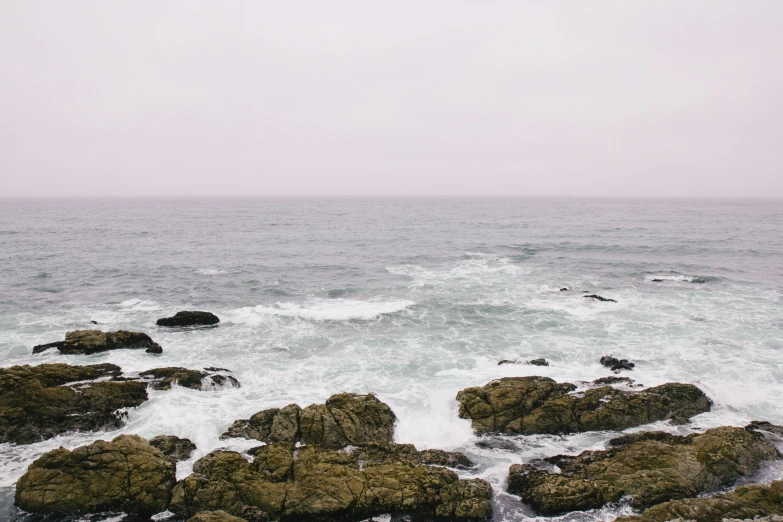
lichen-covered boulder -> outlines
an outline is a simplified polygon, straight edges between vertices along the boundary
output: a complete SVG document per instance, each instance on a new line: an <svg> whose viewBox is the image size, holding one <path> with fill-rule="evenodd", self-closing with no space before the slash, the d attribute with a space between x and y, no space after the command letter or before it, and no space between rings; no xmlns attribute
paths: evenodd
<svg viewBox="0 0 783 522"><path fill-rule="evenodd" d="M63 354L91 354L118 349L144 349L149 353L162 353L162 347L153 341L147 334L140 332L134 332L122 330L114 332L105 332L98 330L79 330L67 333L64 341L40 345L33 347L33 353L39 353L51 348L56 348Z"/></svg>
<svg viewBox="0 0 783 522"><path fill-rule="evenodd" d="M148 399L146 384L140 382L99 380L118 378L121 370L117 365L101 364L85 366L72 366L65 364L44 364L36 366L17 366L0 369L0 442L27 444L41 441L71 431L93 431L122 427L126 415L119 409L139 406Z"/></svg>
<svg viewBox="0 0 783 522"><path fill-rule="evenodd" d="M277 442L258 448L252 464L236 452L216 451L199 460L194 466L194 472L175 486L169 510L180 516L187 517L202 511L221 510L252 522L267 520L356 520L386 513L404 513L426 517L440 516L455 520L487 520L492 514L490 485L482 480L460 480L454 472L445 468L414 464L406 460L389 459L361 461L359 453L336 451L313 445L296 448L291 442Z"/></svg>
<svg viewBox="0 0 783 522"><path fill-rule="evenodd" d="M155 325L169 327L205 326L209 326L217 324L220 322L219 318L213 313L201 311L180 311L171 317L158 319Z"/></svg>
<svg viewBox="0 0 783 522"><path fill-rule="evenodd" d="M586 451L578 456L557 456L527 464L510 466L508 488L509 492L520 495L523 502L530 503L540 514L551 515L577 510L593 509L626 496L630 496L632 506L640 508L671 500L695 496L755 471L761 461L778 459L779 455L774 446L758 434L737 427L721 427L685 437L658 432L632 434L612 441L613 448L605 451ZM552 465L559 467L559 472L553 471Z"/></svg>
<svg viewBox="0 0 783 522"><path fill-rule="evenodd" d="M151 515L165 510L169 502L171 491L175 483L175 464L145 440L135 435L121 435L110 442L100 441L71 451L61 448L48 452L32 463L16 485L15 504L23 510L34 513L60 515L78 513L92 513L114 510L143 515Z"/></svg>
<svg viewBox="0 0 783 522"><path fill-rule="evenodd" d="M202 512L188 519L187 522L247 522L245 519L233 516L223 511L209 511L205 512Z"/></svg>
<svg viewBox="0 0 783 522"><path fill-rule="evenodd" d="M690 384L670 383L639 391L625 391L606 386L590 389L578 394L573 393L577 386L569 383L558 383L548 377L510 377L494 381L482 387L468 388L457 393L460 418L470 419L476 434L496 433L513 434L557 434L601 430L621 430L631 427L667 419L677 423L685 423L691 416L710 410L712 403L701 390Z"/></svg>
<svg viewBox="0 0 783 522"><path fill-rule="evenodd" d="M150 445L156 448L165 455L177 461L187 460L197 447L193 442L186 438L181 438L171 435L160 435L149 440Z"/></svg>
<svg viewBox="0 0 783 522"><path fill-rule="evenodd" d="M691 520L698 522L719 522L732 519L755 520L759 522L764 519L759 517L768 517L774 520L774 516L783 513L783 481L773 481L769 486L755 485L739 487L732 491L724 494L707 497L679 499L667 502L648 508L639 516L618 518L616 522L663 522L676 519Z"/></svg>
<svg viewBox="0 0 783 522"><path fill-rule="evenodd" d="M320 445L329 448L337 449L350 445L364 445L370 443L392 442L396 418L391 409L372 394L362 395L347 393L341 393L330 397L323 406L315 404L302 409L296 404L289 405L281 409L275 408L262 411L255 414L249 419L236 421L221 438L240 437L268 442L286 441Z"/></svg>
<svg viewBox="0 0 783 522"><path fill-rule="evenodd" d="M403 462L415 465L435 465L456 468L471 468L474 464L461 452L451 452L435 449L424 450L418 451L413 444L379 443L371 443L355 449L350 453L358 462L369 463Z"/></svg>
<svg viewBox="0 0 783 522"><path fill-rule="evenodd" d="M167 390L175 383L180 386L198 390L211 390L217 388L230 387L240 388L240 382L232 376L225 375L218 373L209 373L205 371L196 370L192 370L180 367L167 367L163 368L158 368L140 372L139 376L151 383L151 386L156 389Z"/></svg>

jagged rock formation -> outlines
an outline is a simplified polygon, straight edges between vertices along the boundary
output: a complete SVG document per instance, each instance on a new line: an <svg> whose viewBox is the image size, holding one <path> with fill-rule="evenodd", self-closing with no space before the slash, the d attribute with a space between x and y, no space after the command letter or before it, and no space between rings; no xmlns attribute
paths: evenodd
<svg viewBox="0 0 783 522"><path fill-rule="evenodd" d="M220 322L219 318L215 315L209 312L199 311L180 311L171 317L158 319L155 324L159 326L170 327L205 326L214 325Z"/></svg>
<svg viewBox="0 0 783 522"><path fill-rule="evenodd" d="M632 370L636 365L625 359L619 359L610 355L608 356L602 356L600 359L600 364L610 369L616 373L618 373L623 370Z"/></svg>
<svg viewBox="0 0 783 522"><path fill-rule="evenodd" d="M372 394L362 395L347 393L332 395L323 405L314 404L302 409L295 403L280 409L276 408L265 410L254 414L250 419L237 421L220 438L239 437L259 440L265 442L301 442L307 444L317 444L327 448L339 449L349 445L363 445L374 442L379 443L392 442L396 417L389 407Z"/></svg>
<svg viewBox="0 0 783 522"><path fill-rule="evenodd" d="M18 507L33 513L64 515L78 513L94 513L113 510L142 515L151 515L165 510L168 505L172 488L175 482L175 464L140 437L133 435L121 435L110 442L100 441L71 451L61 448L48 452L30 465L27 472L17 481L15 502Z"/></svg>
<svg viewBox="0 0 783 522"><path fill-rule="evenodd" d="M762 460L777 460L779 456L774 446L758 434L737 427L721 427L685 437L659 432L637 433L616 439L611 442L613 448L605 451L586 451L576 457L560 455L529 464L511 466L509 471L508 490L521 496L523 502L530 503L540 514L551 515L572 511L597 508L626 496L630 497L633 507L642 508L671 500L696 496L756 470ZM552 470L551 465L559 467L559 474Z"/></svg>
<svg viewBox="0 0 783 522"><path fill-rule="evenodd" d="M229 376L216 373L208 373L204 371L194 370L178 367L168 367L164 368L158 368L140 372L139 376L150 382L152 387L156 389L167 390L175 383L181 386L193 389L202 390L206 390L213 389L217 387L240 387L240 383L233 376Z"/></svg>
<svg viewBox="0 0 783 522"><path fill-rule="evenodd" d="M141 332L134 332L122 330L114 332L103 332L99 330L79 330L67 333L64 341L38 345L33 348L33 353L39 353L51 348L56 348L63 354L92 354L117 349L144 349L148 353L162 353L162 348L146 334Z"/></svg>
<svg viewBox="0 0 783 522"><path fill-rule="evenodd" d="M160 435L149 440L149 444L157 449L167 456L177 461L187 460L197 447L193 442L186 438L181 438L171 435Z"/></svg>
<svg viewBox="0 0 783 522"><path fill-rule="evenodd" d="M539 366L549 366L549 362L543 358L537 358L539 359L528 360L530 361L508 360L502 360L498 362L498 365L517 364L525 364Z"/></svg>
<svg viewBox="0 0 783 522"><path fill-rule="evenodd" d="M640 391L623 391L607 386L591 389L579 394L571 394L577 387L569 383L558 383L547 377L510 377L494 381L482 387L468 388L457 393L460 418L470 419L476 433L533 434L547 433L552 434L570 433L597 430L620 430L657 421L669 419L677 423L685 423L691 416L710 410L711 402L700 389L690 384L670 383Z"/></svg>
<svg viewBox="0 0 783 522"><path fill-rule="evenodd" d="M86 366L72 366L65 364L44 364L36 366L17 366L0 369L0 442L27 444L41 441L71 431L95 431L107 428L120 428L124 423L124 415L116 411L122 408L135 407L147 400L146 384L138 382L95 381L119 377L120 367L110 364L101 364Z"/></svg>
<svg viewBox="0 0 783 522"><path fill-rule="evenodd" d="M492 515L491 488L483 479L459 480L455 472L447 469L413 464L386 454L388 458L360 461L358 457L368 454L340 452L313 445L296 448L291 442L277 442L258 448L251 464L237 452L216 451L199 460L194 467L194 473L178 483L174 489L169 509L177 515L188 517L202 511L221 510L252 522L278 519L282 521L359 519L386 513L403 513L426 517L443 517L453 520L486 520Z"/></svg>

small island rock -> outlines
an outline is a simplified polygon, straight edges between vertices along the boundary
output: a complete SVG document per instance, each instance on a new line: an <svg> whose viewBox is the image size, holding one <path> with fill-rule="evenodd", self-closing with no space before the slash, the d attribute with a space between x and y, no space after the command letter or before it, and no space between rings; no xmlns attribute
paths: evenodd
<svg viewBox="0 0 783 522"><path fill-rule="evenodd" d="M169 327L206 326L216 325L220 322L219 318L215 315L209 312L199 311L179 311L173 317L162 318L157 320L155 325Z"/></svg>
<svg viewBox="0 0 783 522"><path fill-rule="evenodd" d="M63 354L91 354L118 349L144 349L148 353L162 353L162 347L153 341L147 334L140 332L134 332L122 330L114 332L105 332L98 330L79 330L67 333L64 341L38 345L33 348L33 353L39 353L51 348L56 348Z"/></svg>

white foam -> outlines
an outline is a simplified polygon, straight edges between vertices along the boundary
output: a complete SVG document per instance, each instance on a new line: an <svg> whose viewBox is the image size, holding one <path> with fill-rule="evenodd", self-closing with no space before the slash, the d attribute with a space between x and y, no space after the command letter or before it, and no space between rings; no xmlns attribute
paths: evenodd
<svg viewBox="0 0 783 522"><path fill-rule="evenodd" d="M161 309L161 305L157 302L152 300L145 300L137 298L126 300L120 303L119 306L120 309L130 311L153 311Z"/></svg>
<svg viewBox="0 0 783 522"><path fill-rule="evenodd" d="M203 268L201 269L196 270L196 273L203 275L215 275L224 274L227 272L224 270L205 268Z"/></svg>
<svg viewBox="0 0 783 522"><path fill-rule="evenodd" d="M657 274L649 274L645 276L646 281L658 280L676 282L692 282L697 279L697 277L680 274L667 274L663 275Z"/></svg>
<svg viewBox="0 0 783 522"><path fill-rule="evenodd" d="M271 316L294 317L316 321L370 320L384 314L389 314L401 311L415 304L415 302L403 299L395 300L371 300L365 301L349 299L311 299L304 303L278 302L271 306L260 305L250 308L245 308L234 311L230 320L236 322L253 321L252 315L263 316Z"/></svg>

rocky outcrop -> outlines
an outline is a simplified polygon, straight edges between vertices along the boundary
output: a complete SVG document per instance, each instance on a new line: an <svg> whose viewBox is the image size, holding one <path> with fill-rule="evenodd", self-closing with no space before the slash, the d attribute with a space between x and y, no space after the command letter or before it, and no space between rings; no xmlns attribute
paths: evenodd
<svg viewBox="0 0 783 522"><path fill-rule="evenodd" d="M110 442L100 441L71 451L61 448L48 452L31 464L26 473L17 481L15 502L18 507L32 513L61 515L79 513L93 513L113 510L142 515L151 515L165 510L169 502L171 490L175 483L175 464L140 437L133 435L121 435Z"/></svg>
<svg viewBox="0 0 783 522"><path fill-rule="evenodd" d="M196 445L187 438L181 438L171 435L160 435L149 440L149 444L159 450L166 456L171 458L175 461L181 461L189 459L193 451L197 449Z"/></svg>
<svg viewBox="0 0 783 522"><path fill-rule="evenodd" d="M718 522L735 519L753 520L760 522L766 517L773 521L780 518L774 516L783 513L783 481L773 481L769 486L757 485L739 487L728 493L702 498L688 498L669 501L647 509L642 515L618 518L616 522L663 522L676 519L691 520L698 522Z"/></svg>
<svg viewBox="0 0 783 522"><path fill-rule="evenodd" d="M90 354L119 349L144 349L148 353L162 353L162 348L146 334L141 332L134 332L122 330L114 332L103 332L99 330L79 330L66 333L65 341L38 345L33 348L33 353L39 353L51 348L56 348L63 354Z"/></svg>
<svg viewBox="0 0 783 522"><path fill-rule="evenodd" d="M126 414L117 411L123 408L135 407L148 400L146 384L139 382L116 382L104 379L117 378L120 374L120 367L110 364L101 364L86 366L72 366L64 364L45 364L36 366L17 366L0 369L0 442L27 444L41 441L71 431L95 431L103 429L116 429L123 425Z"/></svg>
<svg viewBox="0 0 783 522"><path fill-rule="evenodd" d="M175 383L180 386L198 390L209 390L224 387L240 387L240 383L233 376L229 376L216 373L208 373L204 371L194 370L178 367L168 367L148 370L139 373L139 376L149 383L154 389L167 390Z"/></svg>
<svg viewBox="0 0 783 522"><path fill-rule="evenodd" d="M188 519L187 522L248 522L244 519L233 516L223 511L210 511L206 512L202 512Z"/></svg>
<svg viewBox="0 0 783 522"><path fill-rule="evenodd" d="M240 437L259 440L265 442L301 442L307 444L317 444L327 448L338 449L350 445L364 445L370 443L381 443L392 442L396 417L389 407L372 394L360 395L349 393L341 393L330 397L324 405L314 404L302 409L295 403L280 409L276 408L265 410L254 414L250 419L237 421L220 438Z"/></svg>
<svg viewBox="0 0 783 522"><path fill-rule="evenodd" d="M711 410L711 402L700 389L690 384L670 383L639 391L625 391L605 386L574 394L575 385L568 383L558 383L547 377L510 377L494 381L482 387L468 388L457 393L460 418L470 419L476 433L533 434L558 434L600 430L621 430L631 427L667 419L677 423L685 422L694 415Z"/></svg>
<svg viewBox="0 0 783 522"><path fill-rule="evenodd" d="M551 515L577 510L593 509L628 496L633 507L642 508L670 500L696 496L756 470L762 460L777 460L779 456L774 446L759 435L737 427L723 427L709 430L702 434L684 437L658 432L633 434L612 441L613 448L605 451L586 451L576 457L560 455L528 464L510 466L507 490L521 496L522 501L531 504L540 514ZM552 466L557 466L558 472L553 471Z"/></svg>
<svg viewBox="0 0 783 522"><path fill-rule="evenodd" d="M603 297L599 295L595 294L592 294L583 296L585 298L590 298L598 301L605 302L612 302L616 303L617 301L613 299Z"/></svg>
<svg viewBox="0 0 783 522"><path fill-rule="evenodd" d="M351 451L352 457L360 463L367 464L380 464L392 462L403 462L413 465L432 465L463 469L471 468L475 465L461 452L451 452L435 449L424 450L418 451L413 444L380 443L371 443Z"/></svg>
<svg viewBox="0 0 783 522"><path fill-rule="evenodd" d="M611 356L602 356L599 363L617 373L622 370L632 370L636 365L625 359L618 359L610 355Z"/></svg>
<svg viewBox="0 0 783 522"><path fill-rule="evenodd" d="M173 317L162 318L157 320L155 325L169 327L206 326L215 325L220 322L219 318L215 315L209 312L199 311L179 311Z"/></svg>
<svg viewBox="0 0 783 522"><path fill-rule="evenodd" d="M178 483L174 489L169 510L180 516L193 516L199 512L221 510L252 522L278 519L282 521L305 520L356 520L386 513L403 513L425 517L443 517L452 520L486 520L492 515L491 488L483 479L460 480L454 471L444 468L413 464L408 461L389 458L361 461L357 458L366 454L341 452L310 445L297 448L291 442L278 442L259 448L252 463L236 452L216 451L199 460L194 466L194 473Z"/></svg>
<svg viewBox="0 0 783 522"><path fill-rule="evenodd" d="M498 365L515 364L525 364L537 366L550 366L547 360L543 358L537 358L539 359L528 360L530 361L508 360L502 360L498 362Z"/></svg>

